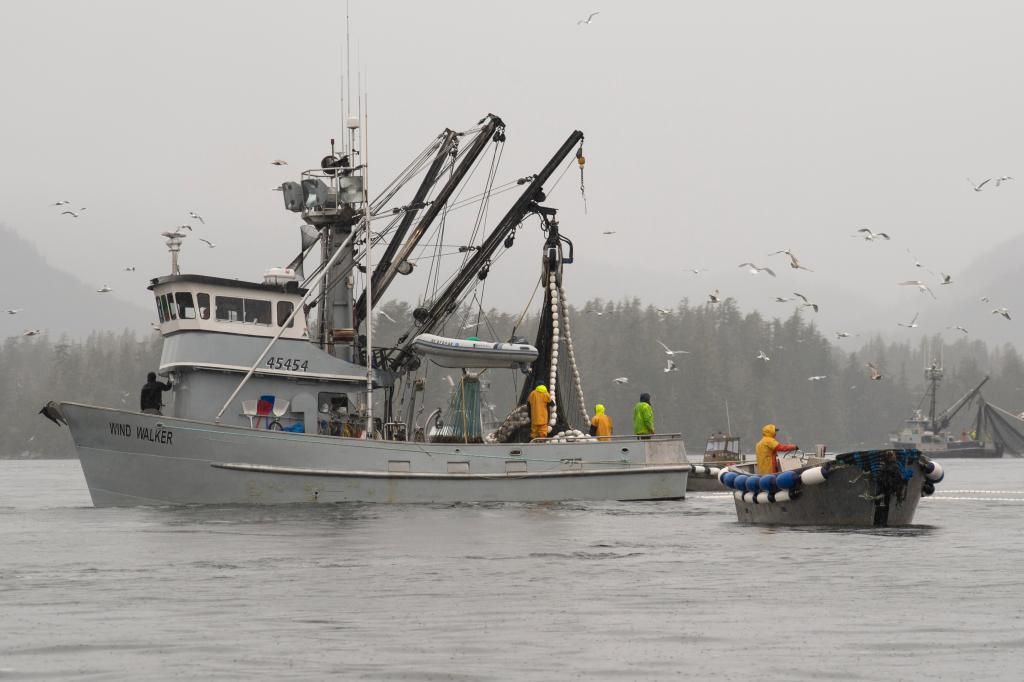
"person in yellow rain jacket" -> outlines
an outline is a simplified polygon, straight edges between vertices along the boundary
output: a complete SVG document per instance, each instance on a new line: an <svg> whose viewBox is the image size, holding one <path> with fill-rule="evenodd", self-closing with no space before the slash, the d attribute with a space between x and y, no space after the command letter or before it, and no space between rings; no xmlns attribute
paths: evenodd
<svg viewBox="0 0 1024 682"><path fill-rule="evenodd" d="M530 411L531 421L531 439L536 438L542 438L547 436L549 426L548 422L549 418L548 406L552 401L551 397L545 385L538 385L528 396L528 403Z"/></svg>
<svg viewBox="0 0 1024 682"><path fill-rule="evenodd" d="M779 467L777 456L777 452L792 451L798 449L797 445L780 443L775 438L779 430L774 424L768 424L763 427L762 432L763 437L757 444L755 449L756 455L756 475L764 475L779 472Z"/></svg>
<svg viewBox="0 0 1024 682"><path fill-rule="evenodd" d="M592 431L591 435L597 436L599 441L609 441L613 431L613 424L611 419L605 412L605 406L598 403L595 407L595 414L591 421Z"/></svg>

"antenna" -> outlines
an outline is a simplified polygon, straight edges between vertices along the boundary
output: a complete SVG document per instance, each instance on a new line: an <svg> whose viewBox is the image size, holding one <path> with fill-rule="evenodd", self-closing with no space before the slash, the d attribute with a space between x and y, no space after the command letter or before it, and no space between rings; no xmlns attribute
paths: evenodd
<svg viewBox="0 0 1024 682"><path fill-rule="evenodd" d="M727 422L727 434L731 436L732 434L730 414L729 409L728 401L726 398L725 403L725 407Z"/></svg>

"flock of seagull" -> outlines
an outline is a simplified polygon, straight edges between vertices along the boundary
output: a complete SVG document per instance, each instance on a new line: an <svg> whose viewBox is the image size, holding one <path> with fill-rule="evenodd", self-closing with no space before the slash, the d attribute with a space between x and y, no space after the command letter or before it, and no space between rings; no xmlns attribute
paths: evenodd
<svg viewBox="0 0 1024 682"><path fill-rule="evenodd" d="M88 208L84 207L73 210L69 209L72 204L69 200L59 200L49 205L56 208L69 207L62 211L60 215L66 215L73 219L79 219ZM172 230L167 230L160 233L164 238L183 238L187 237L186 231L190 233L194 232L192 224L180 224ZM205 219L195 211L189 210L188 215L191 220L205 226ZM28 337L44 334L44 330L35 329L25 329L22 335ZM113 292L114 288L104 283L96 292L102 294ZM198 241L202 242L209 248L216 248L216 244L212 241L203 237L197 237ZM275 159L269 163L274 166L283 166L288 165L287 161L280 159ZM5 311L9 315L17 315L25 310L21 308L12 308ZM133 264L123 267L123 272L135 272L136 268Z"/></svg>
<svg viewBox="0 0 1024 682"><path fill-rule="evenodd" d="M191 224L182 224L172 230L161 232L161 236L168 238L174 237L183 238L187 236L183 231L193 232ZM74 211L67 209L61 212L61 215L68 215L73 219L78 219L87 210L85 206ZM21 335L29 337L45 334L44 330L38 329L25 329ZM194 211L189 210L188 214L191 219L205 225L205 219ZM109 284L104 284L95 291L101 294L111 293L115 290ZM51 204L52 207L62 207L72 205L69 200L60 200ZM24 308L5 309L5 313L12 316L24 312ZM198 240L206 244L208 248L215 248L217 244L200 236ZM123 268L123 272L136 272L136 266L128 265ZM285 161L275 160L272 165L286 165Z"/></svg>
<svg viewBox="0 0 1024 682"><path fill-rule="evenodd" d="M820 306L803 293L793 292L792 297L776 296L773 300L778 303L797 302L798 308L809 308L818 314ZM892 238L887 232L876 232L867 227L857 228L851 236L869 242L890 242ZM656 340L666 355L665 373L679 371L674 358L678 355L689 355L688 351L670 349L662 340ZM1015 179L1011 176L1001 176L985 179L979 183L967 178L975 192L981 192L988 186L998 187L1007 182ZM789 259L790 269L815 272L803 264L790 248L769 253L769 257L782 255ZM748 261L737 265L754 276L764 273L776 279L777 273L771 267ZM922 294L938 298L929 284L921 279L912 279L895 283L899 286L914 286ZM865 366L870 380L881 381L886 377L875 362L867 362ZM927 271L939 279L938 286L954 285L952 275L942 272ZM725 298L717 288L708 294L707 305L712 306L722 303ZM918 329L918 312L908 322L900 321L895 324L901 328ZM991 314L1000 316L1007 320L1011 320L1010 310L1005 307L992 307ZM840 340L859 335L841 330L834 333L836 339ZM767 363L772 360L764 350L758 350L755 359ZM708 268L688 268L684 271L696 276L708 271ZM969 335L968 330L962 325L957 324L945 328ZM908 247L907 252L913 259L915 268L924 269L922 264ZM812 382L824 381L828 375L814 375L806 378ZM629 383L629 377L619 377L613 380L614 384L625 385ZM582 312L601 316L606 312L593 309L586 309ZM656 308L659 317L671 314L671 310ZM979 300L986 304L991 304L991 299L986 295ZM602 235L613 235L616 231L603 231ZM586 20L577 23L589 23L594 14Z"/></svg>

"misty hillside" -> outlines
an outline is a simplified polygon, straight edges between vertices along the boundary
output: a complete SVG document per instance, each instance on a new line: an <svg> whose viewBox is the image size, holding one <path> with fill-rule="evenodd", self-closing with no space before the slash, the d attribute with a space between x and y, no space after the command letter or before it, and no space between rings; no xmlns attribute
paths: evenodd
<svg viewBox="0 0 1024 682"><path fill-rule="evenodd" d="M956 289L945 293L949 303L944 309L944 316L940 318L943 325L963 325L974 338L980 338L992 343L1009 342L1019 346L1023 341L1024 307L1020 306L1021 294L1024 289L1024 270L1021 266L1021 255L1024 251L1024 234L998 245L985 255L968 266L957 277ZM1008 308L1011 316L1009 321L990 311L1004 307ZM990 298L990 302L981 301L982 296Z"/></svg>
<svg viewBox="0 0 1024 682"><path fill-rule="evenodd" d="M148 330L150 321L156 316L143 308L119 298L118 289L145 287L145 274L137 272L114 272L106 283L115 289L112 293L101 294L96 292L97 286L85 283L67 273L50 266L37 248L17 235L12 229L0 224L0 310L23 309L17 314L0 313L0 338L21 334L25 329L42 329L55 338L63 334L81 339L95 330Z"/></svg>

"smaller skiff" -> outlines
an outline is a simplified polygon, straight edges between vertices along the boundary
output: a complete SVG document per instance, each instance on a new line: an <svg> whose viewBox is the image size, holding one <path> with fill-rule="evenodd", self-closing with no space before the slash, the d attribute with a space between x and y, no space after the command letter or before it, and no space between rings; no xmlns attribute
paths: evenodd
<svg viewBox="0 0 1024 682"><path fill-rule="evenodd" d="M941 465L913 449L888 449L846 453L811 466L803 466L778 473L759 476L752 473L752 465L732 466L719 472L719 483L733 492L738 521L746 523L788 525L855 526L902 526L911 524L920 498L932 494L944 475Z"/></svg>
<svg viewBox="0 0 1024 682"><path fill-rule="evenodd" d="M438 365L447 368L514 368L526 367L539 357L537 347L523 343L499 343L474 340L449 338L431 334L421 334L414 339L413 348L418 354L428 358Z"/></svg>

